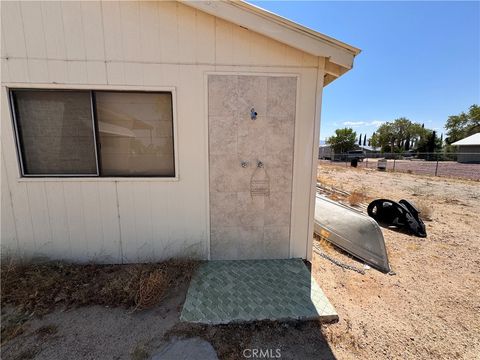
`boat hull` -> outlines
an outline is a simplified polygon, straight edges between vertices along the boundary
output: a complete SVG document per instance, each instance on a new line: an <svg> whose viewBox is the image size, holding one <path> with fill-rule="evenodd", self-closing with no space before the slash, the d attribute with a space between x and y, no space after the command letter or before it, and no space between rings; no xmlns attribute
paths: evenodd
<svg viewBox="0 0 480 360"><path fill-rule="evenodd" d="M320 238L328 241L369 265L383 272L390 272L390 268L384 240L382 232L376 221L360 212L322 196L317 194L316 200L314 224L314 231Z"/></svg>

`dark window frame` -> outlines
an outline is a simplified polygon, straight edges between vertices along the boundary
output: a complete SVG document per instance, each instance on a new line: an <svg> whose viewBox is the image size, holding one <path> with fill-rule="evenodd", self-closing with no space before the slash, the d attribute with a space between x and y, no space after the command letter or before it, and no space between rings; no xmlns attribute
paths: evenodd
<svg viewBox="0 0 480 360"><path fill-rule="evenodd" d="M174 180L178 178L177 161L175 122L174 91L164 90L155 91L103 89L74 89L70 88L66 89L58 88L51 89L39 88L9 88L8 93L11 117L14 134L18 163L21 178L101 178L105 179L112 178L149 178L170 179ZM93 127L92 134L95 146L94 145L97 174L26 174L24 167L24 154L17 121L17 106L14 93L17 91L47 91L76 92L88 92L90 99L90 109ZM125 174L125 175L106 176L102 175L101 158L101 149L95 97L95 92L141 93L154 94L170 94L170 104L172 112L172 139L173 145L172 149L173 165L173 176Z"/></svg>

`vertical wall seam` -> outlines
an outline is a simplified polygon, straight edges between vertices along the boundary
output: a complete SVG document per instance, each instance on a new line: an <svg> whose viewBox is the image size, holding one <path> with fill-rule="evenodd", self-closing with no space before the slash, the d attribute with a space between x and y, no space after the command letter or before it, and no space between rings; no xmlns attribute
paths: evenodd
<svg viewBox="0 0 480 360"><path fill-rule="evenodd" d="M28 184L24 184L26 196L28 198L26 199L28 211L30 219L30 223L32 231L32 236L35 250L34 253L37 251L37 243L35 237L35 230L33 225L33 221L32 212L30 205L30 200L29 189Z"/></svg>
<svg viewBox="0 0 480 360"><path fill-rule="evenodd" d="M104 16L103 7L103 3L101 0L100 5L100 10L101 20L103 39L103 40L104 59L103 59L105 71L105 76L106 84L109 84L107 64L107 56L105 40L105 35Z"/></svg>
<svg viewBox="0 0 480 360"><path fill-rule="evenodd" d="M119 231L119 242L120 258L120 262L123 263L124 262L123 249L122 237L121 224L120 210L118 192L118 181L115 181L116 200L117 210L118 225Z"/></svg>
<svg viewBox="0 0 480 360"><path fill-rule="evenodd" d="M100 204L99 213L100 221L102 232L102 242L101 251L103 252L105 248L105 236L104 221L102 207ZM96 185L97 199L99 203L101 203L100 192L100 187L99 183L95 183Z"/></svg>
<svg viewBox="0 0 480 360"><path fill-rule="evenodd" d="M64 188L65 184L66 183L62 182L62 189L63 201L66 217L66 223L68 238L69 249L70 253L70 257L74 256L73 255L71 240L70 230L70 226L68 213L66 200L65 195L65 190Z"/></svg>
<svg viewBox="0 0 480 360"><path fill-rule="evenodd" d="M40 15L42 27L44 41L45 57L49 56L48 55L46 40L46 35L44 22L43 15L42 7L42 3L40 3ZM47 76L49 80L49 82L51 81L50 70L48 66L48 61L46 62L47 72Z"/></svg>
<svg viewBox="0 0 480 360"><path fill-rule="evenodd" d="M50 209L49 204L48 197L46 189L46 184L44 181L43 186L43 190L45 198L46 205L47 211L48 220L50 235L50 241L53 245L53 236L51 219L50 214Z"/></svg>
<svg viewBox="0 0 480 360"><path fill-rule="evenodd" d="M9 201L10 199L10 207L12 212L12 216L14 224L15 241L17 246L17 253L21 252L20 251L20 247L18 235L17 224L14 208L10 183L8 175L7 165L6 165L4 156L5 152L3 150L3 146L2 147L2 161L4 166L5 172L5 178L7 182ZM0 176L0 180L1 182L1 178ZM2 146L3 142L2 140ZM1 220L1 215L0 218Z"/></svg>
<svg viewBox="0 0 480 360"><path fill-rule="evenodd" d="M21 4L21 2L20 2L16 5L20 8L19 9L22 25L23 41L25 49L26 67L26 73L28 80L28 82L31 82L30 70L29 65L29 56L28 52L27 47L25 32L25 28L23 14Z"/></svg>

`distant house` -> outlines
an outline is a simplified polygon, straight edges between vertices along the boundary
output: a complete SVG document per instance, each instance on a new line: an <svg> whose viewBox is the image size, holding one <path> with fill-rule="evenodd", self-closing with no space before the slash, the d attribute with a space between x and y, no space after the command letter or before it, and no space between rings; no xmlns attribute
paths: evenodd
<svg viewBox="0 0 480 360"><path fill-rule="evenodd" d="M480 132L475 134L474 134L456 142L455 142L450 145L457 146L458 151L457 162L462 163L480 163Z"/></svg>
<svg viewBox="0 0 480 360"><path fill-rule="evenodd" d="M380 153L380 148L377 148L370 146L355 145L354 149L343 154L335 153L334 149L332 148L330 144L323 144L319 146L319 154L318 158L326 160L345 160L347 157L347 153L355 152L356 153L362 152L365 157L369 157Z"/></svg>
<svg viewBox="0 0 480 360"><path fill-rule="evenodd" d="M330 144L324 144L319 146L319 154L318 158L320 159L331 160L334 154L334 151Z"/></svg>
<svg viewBox="0 0 480 360"><path fill-rule="evenodd" d="M367 157L372 154L376 154L380 153L381 148L375 148L377 147L362 145L364 146L358 146L359 150L362 150Z"/></svg>

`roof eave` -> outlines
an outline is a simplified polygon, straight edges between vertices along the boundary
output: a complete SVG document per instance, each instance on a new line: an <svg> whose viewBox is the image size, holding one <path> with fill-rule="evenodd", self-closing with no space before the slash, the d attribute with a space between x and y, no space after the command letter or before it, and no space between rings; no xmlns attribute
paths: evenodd
<svg viewBox="0 0 480 360"><path fill-rule="evenodd" d="M317 32L277 15L243 1L233 1L229 0L221 1L202 1L180 0L185 4L202 11L236 24L303 51L310 54L327 58L328 62L339 67L336 74L330 74L333 80L352 68L353 66L354 57L359 54L361 50L357 48Z"/></svg>

